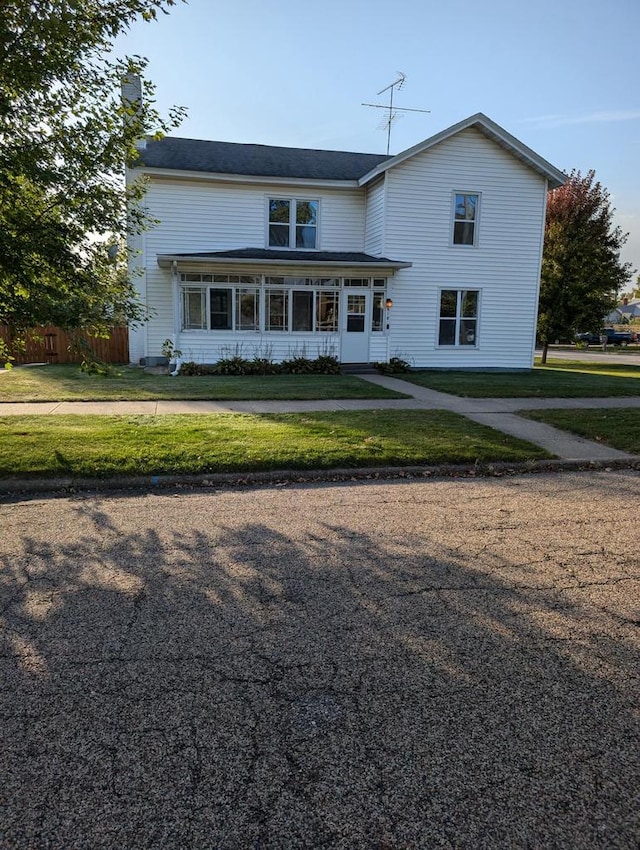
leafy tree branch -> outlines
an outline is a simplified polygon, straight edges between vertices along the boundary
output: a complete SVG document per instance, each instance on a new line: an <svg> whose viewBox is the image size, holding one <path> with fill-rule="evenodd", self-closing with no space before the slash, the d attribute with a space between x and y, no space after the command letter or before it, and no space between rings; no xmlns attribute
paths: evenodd
<svg viewBox="0 0 640 850"><path fill-rule="evenodd" d="M146 60L137 56L112 59L113 40L137 19L153 20L177 3L171 0L4 0L0 17L0 324L9 325L14 339L38 324L56 324L66 330L83 329L103 334L114 321L143 321L144 313L127 274L126 236L150 225L141 205L145 186L140 182L125 186L125 167L136 162L140 139L157 136L180 124L185 110L173 109L163 118L154 107L154 86L145 81L141 103L123 103L120 92L122 79L129 75L145 76ZM115 264L107 248L121 246Z"/></svg>

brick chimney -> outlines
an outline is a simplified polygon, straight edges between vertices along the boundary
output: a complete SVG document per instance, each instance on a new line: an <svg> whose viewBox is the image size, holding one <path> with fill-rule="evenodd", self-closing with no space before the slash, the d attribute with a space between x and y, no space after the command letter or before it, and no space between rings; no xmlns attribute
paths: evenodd
<svg viewBox="0 0 640 850"><path fill-rule="evenodd" d="M142 107L142 82L140 76L136 74L128 74L122 78L121 87L121 93L122 103L124 107L131 110L132 115L125 115L125 122L131 122L133 118L139 119ZM146 147L146 138L142 137L136 143L136 148L143 151Z"/></svg>

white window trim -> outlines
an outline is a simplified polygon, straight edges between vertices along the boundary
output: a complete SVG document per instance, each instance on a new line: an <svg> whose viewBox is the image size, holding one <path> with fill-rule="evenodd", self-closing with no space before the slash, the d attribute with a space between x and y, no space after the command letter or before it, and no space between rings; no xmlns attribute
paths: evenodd
<svg viewBox="0 0 640 850"><path fill-rule="evenodd" d="M295 251L311 252L320 250L321 206L322 208L321 199L308 196L297 196L277 195L272 193L265 196L265 247L272 250ZM302 248L296 247L296 205L299 201L306 202L315 202L317 205L316 228L316 243L314 248ZM269 242L270 208L270 200L282 200L289 201L290 205L289 236L289 246L271 246Z"/></svg>
<svg viewBox="0 0 640 850"><path fill-rule="evenodd" d="M436 320L435 339L435 348L450 351L467 351L479 349L481 308L482 296L482 288L472 286L466 287L458 285L444 286L438 288L438 308ZM442 291L455 291L459 293L466 291L478 292L475 340L473 345L462 345L458 342L459 336L459 324L463 317L459 314L457 305L456 309L454 343L455 344L449 345L440 344L439 340L441 315L440 316L441 304ZM457 302L459 306L462 297L458 293Z"/></svg>
<svg viewBox="0 0 640 850"><path fill-rule="evenodd" d="M258 333L262 332L264 305L263 295L264 291L260 285L257 286L244 284L240 284L233 287L233 332L244 334ZM239 318L239 309L240 293L243 291L253 295L254 301L254 317L257 318L256 327L238 328Z"/></svg>
<svg viewBox="0 0 640 850"><path fill-rule="evenodd" d="M207 311L208 289L206 284L186 283L182 283L178 280L179 302L179 332L190 333L204 333L208 332L208 327L190 328L185 328L185 295L187 290L195 291L200 290L201 305L204 299L204 308L203 317L207 323Z"/></svg>
<svg viewBox="0 0 640 850"><path fill-rule="evenodd" d="M238 290L244 289L255 290L257 298L259 316L262 317L264 308L264 290L260 280L254 284L245 282L215 283L209 282L179 281L180 297L180 333L186 334L213 335L234 333L244 336L262 332L261 328L253 329L241 329L237 327L237 306ZM205 314L204 318L206 327L202 328L185 328L184 299L184 289L204 289L205 294L204 305ZM211 328L211 292L217 290L231 290L231 328Z"/></svg>
<svg viewBox="0 0 640 850"><path fill-rule="evenodd" d="M291 289L284 287L279 287L275 286L267 287L263 286L261 293L261 303L262 333L268 335L273 334L277 337L282 337L290 333L289 329L291 321ZM285 301L286 303L284 313L286 324L286 328L268 328L268 314L267 307L268 295L275 291L283 291L286 295Z"/></svg>
<svg viewBox="0 0 640 850"><path fill-rule="evenodd" d="M236 301L235 293L236 285L219 283L220 284L207 284L207 291L206 304L207 314L206 312L207 333L211 334L234 333L239 333L243 334L247 332L237 330L235 321ZM231 294L231 328L211 328L211 295L212 289L223 290L230 290Z"/></svg>
<svg viewBox="0 0 640 850"><path fill-rule="evenodd" d="M479 226L481 215L482 197L482 193L476 190L467 190L457 189L452 191L451 198L450 226L449 231L449 246L455 249L471 250L479 248ZM477 197L476 208L476 215L474 221L474 237L472 245L459 244L454 242L454 235L456 219L455 217L456 205L456 195L474 195Z"/></svg>
<svg viewBox="0 0 640 850"><path fill-rule="evenodd" d="M180 277L178 281L179 299L179 333L203 335L236 334L243 336L257 333L268 336L272 334L276 337L310 334L325 336L332 334L338 335L342 332L341 319L335 330L318 330L317 325L318 298L322 294L335 294L338 299L338 310L342 314L343 299L341 293L368 294L367 323L371 334L386 334L385 323L388 309L384 306L387 295L387 279L369 277L367 287L344 287L345 278L337 277L338 285L330 287L311 286L305 287L285 283L272 284L266 283L271 275L256 275L259 281L254 284L247 282L199 281L185 280ZM237 293L239 289L258 290L259 329L237 329ZM287 330L266 330L266 293L274 289L281 289L287 291ZM231 290L232 327L227 329L211 329L211 293L217 289ZM205 328L184 328L184 293L185 289L204 290ZM313 292L313 329L300 331L293 330L293 292ZM383 324L382 329L375 331L371 326L373 301L376 294L382 298ZM385 286L373 288L373 280L385 281ZM208 275L213 276L212 272L202 273Z"/></svg>

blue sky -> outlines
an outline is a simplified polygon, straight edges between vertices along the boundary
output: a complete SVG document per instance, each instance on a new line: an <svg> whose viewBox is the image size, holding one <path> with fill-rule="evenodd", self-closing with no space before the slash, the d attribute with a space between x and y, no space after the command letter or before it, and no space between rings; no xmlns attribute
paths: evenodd
<svg viewBox="0 0 640 850"><path fill-rule="evenodd" d="M386 133L379 128L383 112L361 106L361 102L385 102L375 94L404 71L407 78L403 89L393 97L396 105L430 110L430 114L406 113L392 130L391 153L396 153L474 113L482 111L561 170L594 168L599 181L610 191L618 223L630 235L622 256L640 272L640 0L539 0L527 4L512 0L328 0L317 3L283 0L190 0L153 23L139 23L116 43L116 54L141 54L149 59L148 77L157 85L157 104L164 113L172 104L187 106L190 115L173 134L187 137L290 146L377 152L386 151Z"/></svg>

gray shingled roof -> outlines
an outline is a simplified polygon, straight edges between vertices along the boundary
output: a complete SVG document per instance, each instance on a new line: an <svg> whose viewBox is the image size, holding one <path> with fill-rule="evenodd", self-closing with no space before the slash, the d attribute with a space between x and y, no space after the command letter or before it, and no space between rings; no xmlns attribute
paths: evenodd
<svg viewBox="0 0 640 850"><path fill-rule="evenodd" d="M160 140L148 142L146 148L140 152L142 163L148 167L177 170L270 177L281 177L329 180L356 180L387 159L387 155L305 149L166 137Z"/></svg>
<svg viewBox="0 0 640 850"><path fill-rule="evenodd" d="M159 259L165 261L179 260L239 261L276 262L285 263L349 265L404 267L412 265L403 261L394 260L383 257L377 257L361 252L309 251L278 250L255 248L245 248L224 251L206 252L176 253L159 255Z"/></svg>

